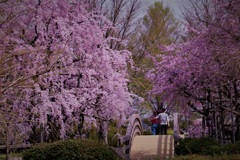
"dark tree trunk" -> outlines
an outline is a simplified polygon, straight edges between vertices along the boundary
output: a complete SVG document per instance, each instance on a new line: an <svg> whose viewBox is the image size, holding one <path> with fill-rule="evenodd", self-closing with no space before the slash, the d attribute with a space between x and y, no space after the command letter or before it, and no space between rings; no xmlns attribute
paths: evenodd
<svg viewBox="0 0 240 160"><path fill-rule="evenodd" d="M239 141L240 139L240 125L239 127L240 123L240 117L238 116L236 116L236 127L237 125L236 129L235 136L236 141Z"/></svg>
<svg viewBox="0 0 240 160"><path fill-rule="evenodd" d="M224 111L221 107L220 112L220 122L221 128L220 126L221 130L220 132L221 134L221 143L225 144L226 142L226 138L225 140L226 136L225 131L224 118L225 118L224 115Z"/></svg>
<svg viewBox="0 0 240 160"><path fill-rule="evenodd" d="M108 130L108 122L105 120L98 120L98 140L99 142L108 144L108 138L107 140Z"/></svg>
<svg viewBox="0 0 240 160"><path fill-rule="evenodd" d="M9 137L9 132L7 127L6 129L6 160L9 160L10 144Z"/></svg>
<svg viewBox="0 0 240 160"><path fill-rule="evenodd" d="M237 82L235 81L233 82L234 94L234 101L235 111L239 112L240 108L239 108L240 106L238 102L239 96L239 92L237 88ZM234 134L235 141L239 141L240 139L240 116L236 115L235 115L236 117L235 122L235 126L236 130Z"/></svg>
<svg viewBox="0 0 240 160"><path fill-rule="evenodd" d="M84 116L81 112L79 119L80 118L79 120L78 131L80 137L82 137L83 132L82 134L82 132L84 123Z"/></svg>
<svg viewBox="0 0 240 160"><path fill-rule="evenodd" d="M41 133L40 134L40 142L41 144L44 143L44 128L43 124L41 124L40 129Z"/></svg>

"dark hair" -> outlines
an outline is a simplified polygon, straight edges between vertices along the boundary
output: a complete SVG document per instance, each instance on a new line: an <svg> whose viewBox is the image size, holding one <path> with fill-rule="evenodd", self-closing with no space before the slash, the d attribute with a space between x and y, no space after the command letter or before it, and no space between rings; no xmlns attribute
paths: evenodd
<svg viewBox="0 0 240 160"><path fill-rule="evenodd" d="M154 110L151 112L155 115L157 115L159 113L155 110Z"/></svg>
<svg viewBox="0 0 240 160"><path fill-rule="evenodd" d="M167 109L163 108L162 107L161 112L165 112L166 110Z"/></svg>

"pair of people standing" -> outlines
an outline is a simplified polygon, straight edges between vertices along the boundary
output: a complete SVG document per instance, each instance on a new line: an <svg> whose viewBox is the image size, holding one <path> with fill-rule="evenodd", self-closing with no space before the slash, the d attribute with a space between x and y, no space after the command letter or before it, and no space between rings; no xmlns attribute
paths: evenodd
<svg viewBox="0 0 240 160"><path fill-rule="evenodd" d="M162 109L162 113L161 111L158 115L157 112L154 112L150 120L151 120L152 124L151 130L152 128L152 134L154 135L158 135L160 130L160 135L166 135L167 133L167 129L169 125L169 121L168 114L165 113L165 109Z"/></svg>

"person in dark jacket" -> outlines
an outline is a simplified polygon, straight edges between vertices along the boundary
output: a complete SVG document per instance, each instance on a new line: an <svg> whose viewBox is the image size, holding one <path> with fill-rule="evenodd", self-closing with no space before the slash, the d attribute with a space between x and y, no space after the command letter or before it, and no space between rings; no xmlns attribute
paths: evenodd
<svg viewBox="0 0 240 160"><path fill-rule="evenodd" d="M149 122L150 120L152 124L151 127L152 135L159 135L159 119L154 118L157 116L157 112L155 111L154 110L153 115L149 118Z"/></svg>

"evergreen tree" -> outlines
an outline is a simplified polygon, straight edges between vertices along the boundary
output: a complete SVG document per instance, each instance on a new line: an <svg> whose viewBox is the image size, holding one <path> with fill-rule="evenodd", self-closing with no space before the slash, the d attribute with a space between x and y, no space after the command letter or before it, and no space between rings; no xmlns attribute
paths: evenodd
<svg viewBox="0 0 240 160"><path fill-rule="evenodd" d="M145 98L146 102L144 105L148 107L150 103L156 103L151 100L156 98L158 102L161 101L160 96L153 97L153 96L148 94L148 92L152 87L152 82L147 79L146 76L147 72L155 68L154 61L161 61L160 55L165 53L160 49L162 45L167 45L177 41L178 40L179 24L174 17L172 12L169 7L164 7L163 2L156 2L149 7L147 13L144 17L142 22L137 29L138 33L131 36L131 39L129 39L128 48L132 53L134 62L136 69L131 71L131 82L130 86L133 91L140 96Z"/></svg>

